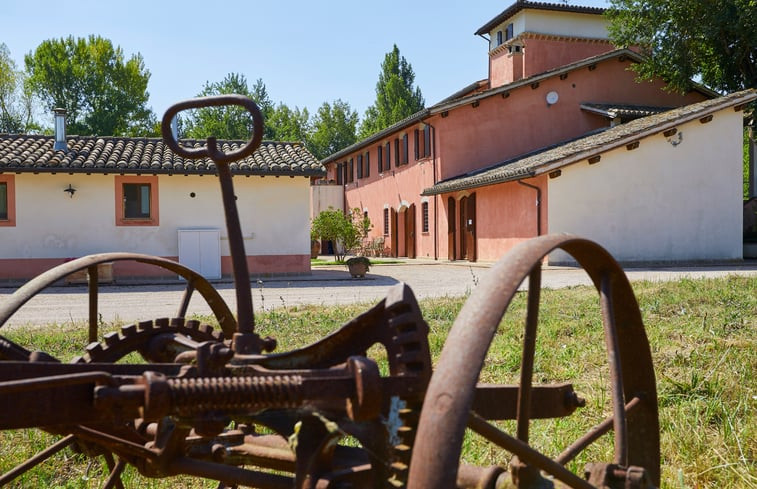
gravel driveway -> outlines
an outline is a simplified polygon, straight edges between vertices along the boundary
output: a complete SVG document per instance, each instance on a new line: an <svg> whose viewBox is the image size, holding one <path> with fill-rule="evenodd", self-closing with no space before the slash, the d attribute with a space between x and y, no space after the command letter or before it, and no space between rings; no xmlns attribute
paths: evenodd
<svg viewBox="0 0 757 489"><path fill-rule="evenodd" d="M287 278L268 278L253 284L253 302L256 311L303 304L332 305L351 303L374 303L385 296L387 288L399 282L407 282L418 298L453 296L462 296L470 292L484 279L491 264L470 264L410 260L402 264L373 266L365 279L352 279L343 266L315 266L312 275ZM104 321L122 320L126 322L175 316L184 291L182 283L156 285L114 285L100 287L99 310ZM88 320L87 286L51 287L34 297L10 318L5 326L61 324ZM711 277L737 274L757 277L757 262L727 266L647 268L625 270L631 280L673 280L683 277ZM545 267L542 279L545 288L556 288L589 283L588 277L582 269L567 267ZM231 282L218 282L216 287L231 309L235 311L235 294ZM210 310L199 295L195 293L187 313L210 314ZM0 303L13 293L14 288L0 288Z"/></svg>

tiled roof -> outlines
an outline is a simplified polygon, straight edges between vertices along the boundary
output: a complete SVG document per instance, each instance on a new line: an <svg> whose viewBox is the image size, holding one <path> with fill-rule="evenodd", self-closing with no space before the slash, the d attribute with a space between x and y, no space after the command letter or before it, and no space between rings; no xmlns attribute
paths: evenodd
<svg viewBox="0 0 757 489"><path fill-rule="evenodd" d="M421 195L427 196L457 191L528 178L595 156L607 151L638 140L650 134L655 134L692 120L706 116L716 111L745 104L757 99L757 90L751 89L685 106L642 118L590 135L513 158L488 168L448 179L424 190Z"/></svg>
<svg viewBox="0 0 757 489"><path fill-rule="evenodd" d="M71 136L67 138L68 151L53 151L54 140L52 136L0 134L0 172L84 173L155 174L216 174L215 162L207 158L192 160L176 156L160 138L91 137ZM325 169L301 143L264 141L254 154L230 165L232 173L247 175L325 176ZM244 145L247 141L218 141L219 146L227 153ZM194 140L180 140L181 144L190 147L202 147L205 141Z"/></svg>
<svg viewBox="0 0 757 489"><path fill-rule="evenodd" d="M582 109L599 114L612 119L619 117L624 120L630 120L655 114L673 109L670 107L663 107L613 104L585 103L581 104Z"/></svg>
<svg viewBox="0 0 757 489"><path fill-rule="evenodd" d="M321 163L326 164L346 156L370 144L383 139L404 128L421 121L429 116L448 111L490 97L501 95L524 86L528 86L541 81L602 62L613 59L623 60L627 59L633 62L642 62L645 57L629 49L622 48L597 55L567 64L551 70L524 78L515 81L492 89L470 92L471 88L475 85L480 86L480 81L468 86L428 108L425 108L371 136L355 143L323 159ZM718 97L717 93L701 85L693 84L693 89L708 97ZM458 99L453 96L463 94Z"/></svg>
<svg viewBox="0 0 757 489"><path fill-rule="evenodd" d="M522 0L517 0L516 2L477 30L474 35L487 34L495 27L525 8L540 10L547 10L568 12L592 14L601 15L606 9L598 7L591 7L576 5L572 5L553 3L538 2Z"/></svg>

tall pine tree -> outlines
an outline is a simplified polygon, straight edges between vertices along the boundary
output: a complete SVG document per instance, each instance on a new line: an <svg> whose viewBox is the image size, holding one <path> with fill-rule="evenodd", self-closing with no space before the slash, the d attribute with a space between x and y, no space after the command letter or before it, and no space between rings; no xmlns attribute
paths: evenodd
<svg viewBox="0 0 757 489"><path fill-rule="evenodd" d="M387 53L381 66L381 70L376 87L376 102L367 109L359 131L360 138L365 138L415 113L424 108L424 100L419 87L413 87L415 78L412 67L400 53L399 49L395 43L391 52Z"/></svg>

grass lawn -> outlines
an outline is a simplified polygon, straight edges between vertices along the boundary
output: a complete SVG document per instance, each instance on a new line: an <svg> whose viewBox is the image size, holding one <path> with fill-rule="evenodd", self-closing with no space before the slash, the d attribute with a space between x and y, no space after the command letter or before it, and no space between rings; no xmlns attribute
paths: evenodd
<svg viewBox="0 0 757 489"><path fill-rule="evenodd" d="M757 488L757 279L733 277L726 279L688 280L666 283L634 283L653 354L659 395L663 483L664 488ZM597 296L593 288L575 287L566 289L543 291L534 375L534 383L570 381L578 393L588 399L588 405L569 418L532 422L531 444L547 455L553 456L609 413L608 373ZM257 316L257 332L277 337L281 352L318 340L368 307L364 305L333 308L306 306L280 308ZM16 487L52 487L81 488L100 487L104 480L99 463L66 449L25 476ZM481 380L513 383L517 380L525 299L522 294L515 299L491 347ZM42 350L67 361L82 353L86 340L86 325L76 327L51 325L44 328L30 328L5 332L8 338L30 348ZM55 440L38 430L0 431L0 474ZM429 341L435 361L464 298L424 300L420 305L431 330ZM186 479L146 480L129 467L123 478L127 487L177 488L216 487L214 482ZM509 456L471 435L465 439L464 459L482 465L506 462ZM610 460L612 436L606 436L592 446L570 467L578 472L588 460ZM106 325L103 334L122 325ZM514 434L513 424L502 423Z"/></svg>

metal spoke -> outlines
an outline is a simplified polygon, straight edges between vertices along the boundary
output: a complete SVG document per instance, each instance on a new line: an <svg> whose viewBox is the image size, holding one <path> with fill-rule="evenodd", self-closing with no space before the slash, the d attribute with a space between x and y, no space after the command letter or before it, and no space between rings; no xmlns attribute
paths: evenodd
<svg viewBox="0 0 757 489"><path fill-rule="evenodd" d="M603 435L610 431L613 427L615 416L609 416L599 424L592 428L582 437L568 447L555 459L557 463L564 465L568 463L576 457L580 452ZM637 407L641 405L642 400L638 397L634 397L626 404L623 410L625 414L629 414Z"/></svg>
<svg viewBox="0 0 757 489"><path fill-rule="evenodd" d="M557 479L575 489L596 489L594 486L553 460L537 451L526 443L502 431L474 413L471 413L468 422L468 427L491 442L516 455L521 461L545 471Z"/></svg>
<svg viewBox="0 0 757 489"><path fill-rule="evenodd" d="M541 264L537 263L529 274L526 325L523 341L523 355L521 365L520 385L518 390L517 417L517 439L527 443L530 417L532 384L532 380L539 306L541 287Z"/></svg>
<svg viewBox="0 0 757 489"><path fill-rule="evenodd" d="M75 441L74 435L68 435L49 447L30 458L10 471L0 476L0 486L2 486L13 480L37 465L43 462Z"/></svg>
<svg viewBox="0 0 757 489"><path fill-rule="evenodd" d="M617 327L612 296L612 286L610 274L606 273L602 275L600 290L600 301L602 320L604 329L610 374L612 395L613 413L613 427L615 435L615 463L624 466L628 466L628 438L622 374L622 363L620 355Z"/></svg>

